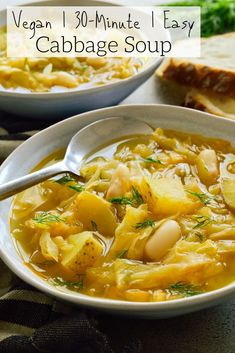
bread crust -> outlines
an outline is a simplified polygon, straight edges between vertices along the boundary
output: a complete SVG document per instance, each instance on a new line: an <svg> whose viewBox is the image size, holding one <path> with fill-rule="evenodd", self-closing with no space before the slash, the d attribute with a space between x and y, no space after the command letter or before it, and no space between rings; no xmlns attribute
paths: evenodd
<svg viewBox="0 0 235 353"><path fill-rule="evenodd" d="M222 109L219 105L215 105L210 98L210 97L205 94L192 90L193 91L189 91L185 97L184 106L190 108L203 111L219 116L224 117L235 120L235 112L234 110L234 114L228 113L222 110ZM235 100L234 102L234 108L235 106ZM226 97L223 98L226 100Z"/></svg>
<svg viewBox="0 0 235 353"><path fill-rule="evenodd" d="M235 119L235 57L233 53L235 42L235 32L214 36L202 40L202 51L204 54L200 60L188 58L166 58L159 67L156 72L157 76L167 82L174 84L185 91L184 106L204 111L219 116ZM210 52L213 53L215 60L210 60ZM225 64L223 67L223 61L218 60L221 58L226 58ZM217 43L223 43L218 47L217 49Z"/></svg>
<svg viewBox="0 0 235 353"><path fill-rule="evenodd" d="M206 66L201 64L179 59L167 59L161 66L157 71L158 76L162 77L164 79L175 82L181 85L204 90L215 93L225 95L225 94L235 98L235 70L221 69L214 67Z"/></svg>

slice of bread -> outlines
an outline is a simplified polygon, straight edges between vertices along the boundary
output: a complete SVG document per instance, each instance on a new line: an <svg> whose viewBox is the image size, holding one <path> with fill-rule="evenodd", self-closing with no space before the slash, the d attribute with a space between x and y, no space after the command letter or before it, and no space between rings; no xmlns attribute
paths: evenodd
<svg viewBox="0 0 235 353"><path fill-rule="evenodd" d="M227 95L235 98L235 32L214 36L206 39L202 39L201 48L202 56L199 58L166 58L157 70L157 75L162 78L168 80L173 81L179 84L197 89L202 89L212 93Z"/></svg>
<svg viewBox="0 0 235 353"><path fill-rule="evenodd" d="M187 93L185 97L184 106L200 110L216 115L228 118L235 120L235 99L230 97L226 97L221 95L215 94L210 94L203 92L199 92L196 90L192 90Z"/></svg>

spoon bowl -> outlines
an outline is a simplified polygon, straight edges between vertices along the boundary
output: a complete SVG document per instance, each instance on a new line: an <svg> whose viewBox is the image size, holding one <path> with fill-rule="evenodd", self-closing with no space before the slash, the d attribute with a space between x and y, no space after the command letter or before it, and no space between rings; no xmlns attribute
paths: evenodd
<svg viewBox="0 0 235 353"><path fill-rule="evenodd" d="M17 179L11 181L0 186L0 201L14 195L19 192L24 190L27 188L37 184L56 175L67 172L79 176L79 167L86 157L93 152L101 147L101 140L103 146L116 139L122 138L126 136L141 135L151 134L153 130L147 123L136 119L123 117L113 117L115 118L103 119L88 125L77 132L71 140L67 148L65 156L63 160L50 166Z"/></svg>

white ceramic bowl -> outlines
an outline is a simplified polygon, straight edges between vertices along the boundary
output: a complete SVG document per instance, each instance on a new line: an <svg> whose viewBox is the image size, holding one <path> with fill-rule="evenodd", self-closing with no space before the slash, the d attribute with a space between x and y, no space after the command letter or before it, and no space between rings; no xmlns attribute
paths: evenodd
<svg viewBox="0 0 235 353"><path fill-rule="evenodd" d="M73 135L80 129L86 125L97 120L117 116L121 116L137 118L146 121L155 127L159 127L187 132L196 133L211 137L216 137L229 140L235 145L235 121L220 118L201 112L175 106L159 105L128 105L102 109L86 113L70 118L42 131L25 142L13 152L0 168L0 184L28 173L38 162L58 148L65 147ZM194 311L220 303L235 294L235 284L231 284L223 288L207 293L196 296L167 302L151 303L144 303L128 302L91 297L70 291L63 291L45 282L24 265L15 247L9 231L9 213L12 199L9 199L4 201L0 202L0 255L3 260L9 267L13 271L25 281L43 291L60 299L79 305L83 305L112 312L145 317L168 317Z"/></svg>
<svg viewBox="0 0 235 353"><path fill-rule="evenodd" d="M53 93L51 92L44 93L32 92L26 93L7 90L0 90L0 106L2 110L27 117L44 119L45 118L64 118L79 113L99 108L101 108L117 104L129 95L152 75L161 62L160 58L149 59L145 67L135 75L129 78L101 86L93 87L85 89L76 89ZM27 3L27 6L101 6L114 5L110 3L92 0L50 0L48 1ZM6 10L0 12L0 26L6 24Z"/></svg>

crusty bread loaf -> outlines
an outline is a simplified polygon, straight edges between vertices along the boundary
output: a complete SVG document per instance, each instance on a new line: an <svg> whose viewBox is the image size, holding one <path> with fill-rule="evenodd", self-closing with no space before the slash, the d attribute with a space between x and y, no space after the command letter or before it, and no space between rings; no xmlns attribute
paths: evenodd
<svg viewBox="0 0 235 353"><path fill-rule="evenodd" d="M199 92L196 90L190 90L186 95L185 99L184 106L200 110L216 115L228 118L235 120L235 99L230 97L226 97L221 95L215 94L211 94Z"/></svg>
<svg viewBox="0 0 235 353"><path fill-rule="evenodd" d="M202 45L201 49L202 55L200 58L169 58L165 59L158 69L156 74L160 77L167 80L173 81L184 86L205 90L211 93L215 93L223 95L228 95L235 98L235 32L226 34L215 36L206 39L202 39Z"/></svg>

